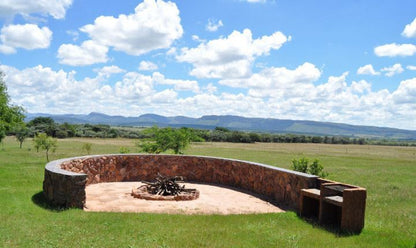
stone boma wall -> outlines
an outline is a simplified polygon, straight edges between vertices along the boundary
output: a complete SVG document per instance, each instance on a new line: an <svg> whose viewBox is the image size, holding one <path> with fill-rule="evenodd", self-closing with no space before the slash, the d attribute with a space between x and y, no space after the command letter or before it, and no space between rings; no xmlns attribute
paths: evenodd
<svg viewBox="0 0 416 248"><path fill-rule="evenodd" d="M79 157L53 161L47 164L45 168L44 192L46 197L51 203L65 207L77 207L82 208L85 202L85 186L90 184L108 182L139 181L152 181L160 173L165 176L172 176L179 175L185 177L186 181L224 185L246 190L263 196L273 201L295 210L299 210L300 192L302 188L312 188L317 186L318 181L316 176L252 162L219 158L195 156L161 155L125 154L121 155L107 155Z"/></svg>

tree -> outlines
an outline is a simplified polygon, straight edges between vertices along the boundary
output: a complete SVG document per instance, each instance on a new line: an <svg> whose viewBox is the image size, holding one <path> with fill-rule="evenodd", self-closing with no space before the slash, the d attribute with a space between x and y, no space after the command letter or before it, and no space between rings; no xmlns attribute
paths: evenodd
<svg viewBox="0 0 416 248"><path fill-rule="evenodd" d="M22 145L24 141L29 135L29 129L24 125L18 125L14 130L17 141L19 142L20 148L22 148Z"/></svg>
<svg viewBox="0 0 416 248"><path fill-rule="evenodd" d="M174 129L169 127L170 128L164 128L160 129L156 127L153 127L146 132L151 132L153 137L152 140L139 143L138 145L143 152L160 154L158 153L164 152L168 150L172 150L176 154L183 154L183 150L188 146L193 136L191 131L187 128Z"/></svg>
<svg viewBox="0 0 416 248"><path fill-rule="evenodd" d="M55 152L57 145L57 140L49 136L45 133L40 133L34 136L34 145L38 152L39 148L46 151L46 158L49 163L49 151Z"/></svg>
<svg viewBox="0 0 416 248"><path fill-rule="evenodd" d="M24 119L23 108L9 104L10 99L7 91L7 87L4 80L4 73L0 71L0 143L9 131L10 132L17 124L22 124Z"/></svg>
<svg viewBox="0 0 416 248"><path fill-rule="evenodd" d="M34 134L41 133L45 133L49 136L51 136L55 137L57 130L57 125L54 120L50 117L37 117L27 123L28 126Z"/></svg>

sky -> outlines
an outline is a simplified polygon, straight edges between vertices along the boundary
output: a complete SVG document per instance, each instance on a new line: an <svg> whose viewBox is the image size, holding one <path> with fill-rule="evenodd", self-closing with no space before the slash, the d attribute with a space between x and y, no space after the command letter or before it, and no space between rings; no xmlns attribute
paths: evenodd
<svg viewBox="0 0 416 248"><path fill-rule="evenodd" d="M153 0L136 1L132 0L107 1L97 0L0 0L0 69L3 73L12 104L21 106L29 113L70 114L85 114L96 112L112 115L134 116L149 113L171 116L235 115L253 117L321 121L416 130L416 0L352 0L348 1L316 0L176 0L169 1Z"/></svg>

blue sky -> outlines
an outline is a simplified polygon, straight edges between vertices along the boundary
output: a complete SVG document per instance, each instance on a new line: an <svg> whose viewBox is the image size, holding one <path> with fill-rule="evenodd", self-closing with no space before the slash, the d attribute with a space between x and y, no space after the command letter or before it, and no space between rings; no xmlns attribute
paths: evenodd
<svg viewBox="0 0 416 248"><path fill-rule="evenodd" d="M0 70L4 72L9 94L13 103L24 107L28 113L81 114L99 112L111 115L137 116L148 112L169 116L236 115L255 117L325 121L364 125L384 126L416 130L416 2L412 0L365 0L344 1L322 0L318 1L254 0L135 1L131 0L109 1L87 0L49 0L41 1L16 0L0 2Z"/></svg>

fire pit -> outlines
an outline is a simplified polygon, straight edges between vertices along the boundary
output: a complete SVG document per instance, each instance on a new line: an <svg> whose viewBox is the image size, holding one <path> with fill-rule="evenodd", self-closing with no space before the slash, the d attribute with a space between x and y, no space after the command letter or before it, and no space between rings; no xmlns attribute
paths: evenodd
<svg viewBox="0 0 416 248"><path fill-rule="evenodd" d="M141 186L136 189L133 189L131 195L136 198L148 200L181 201L194 200L199 197L199 191L196 189L185 189L185 185L180 186L178 183L183 183L183 176L166 177L158 173L158 175L154 182L142 182L146 185Z"/></svg>

